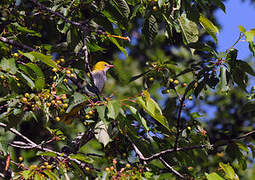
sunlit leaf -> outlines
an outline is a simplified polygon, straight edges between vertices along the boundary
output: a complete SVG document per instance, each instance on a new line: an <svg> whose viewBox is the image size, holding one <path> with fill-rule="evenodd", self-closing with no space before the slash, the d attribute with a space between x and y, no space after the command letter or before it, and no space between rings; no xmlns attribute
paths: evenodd
<svg viewBox="0 0 255 180"><path fill-rule="evenodd" d="M196 23L187 19L185 14L184 13L181 17L180 15L179 23L182 30L184 42L187 44L192 43L194 43L198 41L198 37L199 33L198 31L198 27Z"/></svg>
<svg viewBox="0 0 255 180"><path fill-rule="evenodd" d="M213 38L216 43L217 43L217 36L216 36L219 31L218 29L211 21L201 14L200 13L200 17L199 19L200 23L205 30L206 30L208 34L210 34L212 38Z"/></svg>
<svg viewBox="0 0 255 180"><path fill-rule="evenodd" d="M100 121L96 124L95 129L95 136L97 140L105 146L111 141L111 139L109 135L107 130L108 128L103 121Z"/></svg>

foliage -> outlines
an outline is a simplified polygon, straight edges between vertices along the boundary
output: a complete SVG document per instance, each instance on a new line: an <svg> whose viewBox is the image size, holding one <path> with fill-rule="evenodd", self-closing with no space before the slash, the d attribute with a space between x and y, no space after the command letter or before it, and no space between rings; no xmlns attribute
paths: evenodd
<svg viewBox="0 0 255 180"><path fill-rule="evenodd" d="M205 0L150 0L146 1L126 0L95 1L69 0L64 1L42 0L3 0L0 4L1 15L0 60L0 176L15 179L76 179L80 178L125 179L253 179L252 159L255 153L253 124L255 108L254 97L255 89L249 82L255 75L251 62L238 59L238 51L234 46L242 40L247 41L251 54L255 56L254 29L248 30L239 25L240 35L231 47L226 47L226 52L217 52L215 48L219 31L217 21L210 16L218 8L225 11L224 3L220 0L209 1ZM101 60L108 61L116 66L107 74L108 78L103 93L94 98L83 93L85 84L94 84L90 66Z"/></svg>

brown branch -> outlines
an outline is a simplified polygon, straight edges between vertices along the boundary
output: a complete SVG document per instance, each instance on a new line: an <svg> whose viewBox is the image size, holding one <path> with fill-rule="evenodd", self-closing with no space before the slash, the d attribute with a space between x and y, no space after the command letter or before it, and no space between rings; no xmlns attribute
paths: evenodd
<svg viewBox="0 0 255 180"><path fill-rule="evenodd" d="M49 8L40 3L35 0L29 0L31 1L37 6L41 9L47 11L49 13L59 17L60 18L66 22L76 26L83 26L83 24L81 23L76 22L71 20L67 18L62 14L58 12L53 11Z"/></svg>
<svg viewBox="0 0 255 180"><path fill-rule="evenodd" d="M232 142L242 139L248 138L250 136L255 134L255 130L252 131L247 133L243 135L233 139L223 141L219 143L212 145L200 145L184 147L175 149L175 148L164 150L158 153L156 153L151 156L146 158L141 157L142 160L146 161L150 161L168 153L178 152L190 150L197 149L207 148L211 149L227 145L230 143L234 143Z"/></svg>
<svg viewBox="0 0 255 180"><path fill-rule="evenodd" d="M9 38L1 37L0 36L0 41L1 41L7 44L11 45L15 47L29 51L39 51L35 49L23 44L17 42L13 40L7 39Z"/></svg>
<svg viewBox="0 0 255 180"><path fill-rule="evenodd" d="M78 164L79 166L85 168L83 167L87 166L87 163L84 163L76 159L71 158L67 155L65 153L61 153L47 148L43 147L42 146L35 143L25 136L16 130L17 129L12 128L8 128L6 124L2 123L0 123L0 127L6 128L13 133L21 137L29 143L25 143L20 141L15 141L12 143L10 143L11 146L20 148L25 149L35 149L40 150L46 152L51 152L59 156L58 157L58 158L63 160L65 159L69 159L69 160L74 162Z"/></svg>
<svg viewBox="0 0 255 180"><path fill-rule="evenodd" d="M186 178L182 175L171 166L161 157L159 157L160 160L165 166L166 167L174 174L178 177L182 179L184 179Z"/></svg>
<svg viewBox="0 0 255 180"><path fill-rule="evenodd" d="M174 149L177 149L178 148L178 144L180 133L181 115L184 105L185 98L185 94L184 94L180 101L180 105L178 113L177 120L176 131L177 131L174 147Z"/></svg>

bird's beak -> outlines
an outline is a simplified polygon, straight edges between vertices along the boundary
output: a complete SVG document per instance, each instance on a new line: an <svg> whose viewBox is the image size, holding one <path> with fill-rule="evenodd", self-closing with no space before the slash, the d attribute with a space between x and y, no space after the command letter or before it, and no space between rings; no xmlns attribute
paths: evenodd
<svg viewBox="0 0 255 180"><path fill-rule="evenodd" d="M115 66L113 65L107 65L107 67L112 68Z"/></svg>

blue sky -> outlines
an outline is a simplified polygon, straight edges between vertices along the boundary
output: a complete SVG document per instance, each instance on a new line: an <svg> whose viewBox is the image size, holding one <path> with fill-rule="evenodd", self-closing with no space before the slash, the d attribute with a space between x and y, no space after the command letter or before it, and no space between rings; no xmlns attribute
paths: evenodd
<svg viewBox="0 0 255 180"><path fill-rule="evenodd" d="M228 0L228 1L224 3L226 7L226 15L222 10L218 10L215 15L222 28L219 33L218 36L218 51L224 51L228 48L232 46L239 36L240 30L239 32L238 26L241 25L247 30L254 28L255 28L255 3L251 4L249 0L245 0L247 1L243 2L240 0ZM244 59L250 56L251 56L251 54L248 48L248 43L246 42L240 42L234 47L239 50L238 57L238 59Z"/></svg>

